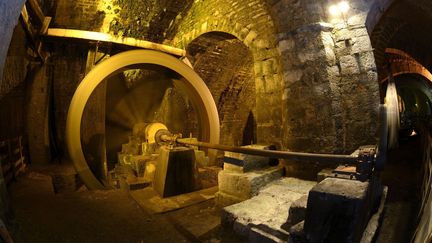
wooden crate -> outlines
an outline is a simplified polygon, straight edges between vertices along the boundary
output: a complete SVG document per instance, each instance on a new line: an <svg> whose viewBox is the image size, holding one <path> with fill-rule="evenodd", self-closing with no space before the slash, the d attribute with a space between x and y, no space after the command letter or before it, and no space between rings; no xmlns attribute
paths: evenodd
<svg viewBox="0 0 432 243"><path fill-rule="evenodd" d="M25 156L23 144L23 140L21 136L8 140L0 141L0 157L1 171L5 182L7 186L21 174L25 172L26 166L25 160Z"/></svg>

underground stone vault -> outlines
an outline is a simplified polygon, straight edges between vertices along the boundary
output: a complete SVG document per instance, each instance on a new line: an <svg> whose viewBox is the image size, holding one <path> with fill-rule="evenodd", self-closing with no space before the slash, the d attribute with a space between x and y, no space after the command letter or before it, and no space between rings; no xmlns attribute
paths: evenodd
<svg viewBox="0 0 432 243"><path fill-rule="evenodd" d="M432 2L425 0L242 0L76 0L0 0L0 225L0 238L5 242L412 242L432 242L432 164L431 160L432 70L431 40Z"/></svg>

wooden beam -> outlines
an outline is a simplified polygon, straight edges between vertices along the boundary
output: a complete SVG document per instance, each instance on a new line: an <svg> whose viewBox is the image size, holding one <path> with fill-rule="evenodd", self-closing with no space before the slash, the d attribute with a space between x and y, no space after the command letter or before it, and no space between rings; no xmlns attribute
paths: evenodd
<svg viewBox="0 0 432 243"><path fill-rule="evenodd" d="M34 51L43 62L46 60L48 55L42 49L42 41L41 43L39 36L40 38L41 31L45 31L46 32L47 31L43 28L48 29L48 26L51 20L51 17L47 17L44 21L42 26L40 30L35 29L33 24L31 23L27 8L25 4L21 12L21 17L24 28L29 38Z"/></svg>
<svg viewBox="0 0 432 243"><path fill-rule="evenodd" d="M96 41L109 43L113 43L121 45L156 50L171 54L177 56L186 56L186 52L185 50L166 45L155 43L148 41L127 37L117 37L109 34L98 32L85 31L81 30L69 29L49 28L45 36L54 37L69 38L74 39L78 39L90 41Z"/></svg>
<svg viewBox="0 0 432 243"><path fill-rule="evenodd" d="M22 10L21 11L21 15L25 31L26 31L30 38L32 43L36 44L36 35L37 31L33 28L33 26L30 21L30 19L26 6L24 5Z"/></svg>
<svg viewBox="0 0 432 243"><path fill-rule="evenodd" d="M29 5L30 6L29 11L31 11L36 17L37 22L38 20L38 24L42 25L45 19L45 16L42 10L38 1L36 0L28 0L27 2Z"/></svg>
<svg viewBox="0 0 432 243"><path fill-rule="evenodd" d="M39 34L44 35L47 33L49 26L49 25L51 22L52 18L50 17L45 17L45 18L42 25L40 30L39 33Z"/></svg>

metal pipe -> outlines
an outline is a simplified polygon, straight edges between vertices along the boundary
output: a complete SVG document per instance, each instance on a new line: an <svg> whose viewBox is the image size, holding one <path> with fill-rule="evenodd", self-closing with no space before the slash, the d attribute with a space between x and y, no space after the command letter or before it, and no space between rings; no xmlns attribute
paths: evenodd
<svg viewBox="0 0 432 243"><path fill-rule="evenodd" d="M198 142L191 141L187 139L178 138L166 135L161 135L161 140L168 142L174 142L185 145L189 145L202 147L219 150L240 153L253 155L273 158L288 159L291 161L300 162L309 161L313 162L330 163L334 163L349 164L353 165L357 163L357 157L349 155L323 154L308 153L296 152L284 151L268 150L264 150L241 147L230 146L203 142L197 141Z"/></svg>

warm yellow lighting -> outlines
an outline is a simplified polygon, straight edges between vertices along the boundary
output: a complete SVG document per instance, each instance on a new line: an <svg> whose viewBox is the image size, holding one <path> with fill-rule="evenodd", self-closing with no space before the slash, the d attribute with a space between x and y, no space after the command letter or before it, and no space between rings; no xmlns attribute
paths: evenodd
<svg viewBox="0 0 432 243"><path fill-rule="evenodd" d="M347 13L349 11L350 7L348 2L346 1L342 1L337 4L332 5L329 7L329 11L331 15L343 15Z"/></svg>
<svg viewBox="0 0 432 243"><path fill-rule="evenodd" d="M340 12L345 13L347 13L350 8L349 4L347 3L349 2L343 1L338 4L338 10L339 8Z"/></svg>
<svg viewBox="0 0 432 243"><path fill-rule="evenodd" d="M339 13L339 9L337 5L332 5L331 7L330 5L329 11L331 15L338 15Z"/></svg>

